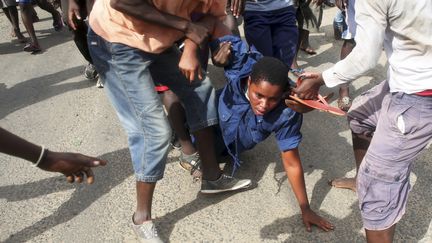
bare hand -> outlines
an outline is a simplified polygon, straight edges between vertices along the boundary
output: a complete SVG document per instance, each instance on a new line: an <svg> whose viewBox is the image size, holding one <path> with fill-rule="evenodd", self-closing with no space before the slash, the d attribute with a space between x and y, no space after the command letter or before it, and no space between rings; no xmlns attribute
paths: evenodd
<svg viewBox="0 0 432 243"><path fill-rule="evenodd" d="M302 211L302 216L303 222L305 225L307 231L310 232L311 232L311 226L314 225L315 225L323 230L327 232L334 229L334 226L329 222L325 219L316 214L315 212L310 209L305 209L307 210Z"/></svg>
<svg viewBox="0 0 432 243"><path fill-rule="evenodd" d="M206 40L209 34L207 28L201 25L193 23L194 22L189 22L186 29L185 34L185 36L199 46Z"/></svg>
<svg viewBox="0 0 432 243"><path fill-rule="evenodd" d="M298 86L292 90L297 94L297 96L301 99L316 99L317 97L320 86L324 84L324 82L321 74L317 73L305 73L301 75L301 80L300 85L298 82L297 84Z"/></svg>
<svg viewBox="0 0 432 243"><path fill-rule="evenodd" d="M200 61L198 57L197 56L197 51L196 44L191 42L187 43L186 39L184 50L181 56L181 58L179 62L179 68L180 70L191 83L195 79L196 75L198 75L198 79L202 81L202 75ZM195 48L191 47L191 44L195 45Z"/></svg>
<svg viewBox="0 0 432 243"><path fill-rule="evenodd" d="M241 15L242 15L245 7L245 4L246 0L231 0L231 9L233 16L237 18Z"/></svg>
<svg viewBox="0 0 432 243"><path fill-rule="evenodd" d="M299 113L306 113L311 111L315 109L313 108L312 108L301 103L300 103L297 101L290 98L286 99L285 100L285 104L291 109ZM331 93L323 97L327 102L333 97L334 93Z"/></svg>
<svg viewBox="0 0 432 243"><path fill-rule="evenodd" d="M223 67L229 64L229 59L231 55L231 43L229 42L223 42L219 44L219 48L217 49L212 57L212 60L214 65L219 67Z"/></svg>
<svg viewBox="0 0 432 243"><path fill-rule="evenodd" d="M68 23L70 27L74 30L78 29L77 28L74 20L77 19L77 20L81 20L80 11L79 5L77 4L75 0L69 0L69 4L68 15Z"/></svg>
<svg viewBox="0 0 432 243"><path fill-rule="evenodd" d="M102 166L106 165L106 161L80 154L76 153L69 153L53 152L47 150L45 159L39 164L39 168L47 171L64 173L63 174L67 177L67 181L71 183L75 181L81 183L87 176L87 183L91 185L94 181L94 174L91 168L93 167Z"/></svg>

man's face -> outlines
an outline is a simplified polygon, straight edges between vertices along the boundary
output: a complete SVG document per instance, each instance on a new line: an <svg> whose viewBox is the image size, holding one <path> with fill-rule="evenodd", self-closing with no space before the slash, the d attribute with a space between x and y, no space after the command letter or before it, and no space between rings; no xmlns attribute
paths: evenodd
<svg viewBox="0 0 432 243"><path fill-rule="evenodd" d="M262 80L256 83L252 82L249 77L248 84L248 90L247 94L249 98L251 107L255 115L259 115L261 116L265 114L270 111L277 106L281 99L284 91L282 87L277 85L273 85L265 80Z"/></svg>

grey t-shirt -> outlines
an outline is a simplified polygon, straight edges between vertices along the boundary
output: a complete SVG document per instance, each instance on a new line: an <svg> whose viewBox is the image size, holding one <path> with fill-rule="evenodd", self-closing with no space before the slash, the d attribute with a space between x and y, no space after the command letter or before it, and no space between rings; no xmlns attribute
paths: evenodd
<svg viewBox="0 0 432 243"><path fill-rule="evenodd" d="M270 11L280 9L287 7L288 7L294 4L294 0L247 0L246 3L245 7L245 11Z"/></svg>

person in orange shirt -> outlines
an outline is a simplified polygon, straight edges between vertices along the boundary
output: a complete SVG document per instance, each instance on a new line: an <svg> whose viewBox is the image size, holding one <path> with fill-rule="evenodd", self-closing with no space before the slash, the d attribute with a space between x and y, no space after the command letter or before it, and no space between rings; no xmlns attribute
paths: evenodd
<svg viewBox="0 0 432 243"><path fill-rule="evenodd" d="M162 0L147 1L135 0L99 0L94 3L89 22L91 27L88 34L89 49L96 68L104 84L105 90L128 136L129 147L136 177L137 199L137 207L132 217L132 227L141 241L162 242L151 219L152 198L156 183L163 176L171 134L171 130L162 105L154 86L153 79L169 87L181 100L185 108L188 125L197 142L197 149L201 158L202 168L201 193L216 193L241 189L250 186L251 180L240 180L224 174L218 166L214 149L213 128L218 122L214 90L209 79L202 70L197 52L213 30L190 20L192 14L202 14L224 19L225 13L226 1L212 0L180 0L176 1ZM173 43L185 37L183 53L179 52Z"/></svg>

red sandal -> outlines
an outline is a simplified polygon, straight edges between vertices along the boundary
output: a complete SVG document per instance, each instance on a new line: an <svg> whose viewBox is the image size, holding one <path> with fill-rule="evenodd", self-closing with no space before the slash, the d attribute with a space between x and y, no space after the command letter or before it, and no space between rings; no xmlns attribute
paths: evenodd
<svg viewBox="0 0 432 243"><path fill-rule="evenodd" d="M318 95L318 99L316 100L311 100L301 99L296 95L290 95L289 97L294 100L302 104L312 108L315 109L331 113L337 115L342 116L346 115L346 112L336 107L330 106L324 97L319 94ZM300 76L297 80L297 86L299 86L301 82L301 78Z"/></svg>

